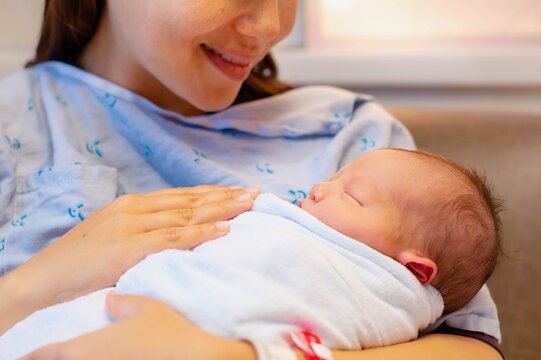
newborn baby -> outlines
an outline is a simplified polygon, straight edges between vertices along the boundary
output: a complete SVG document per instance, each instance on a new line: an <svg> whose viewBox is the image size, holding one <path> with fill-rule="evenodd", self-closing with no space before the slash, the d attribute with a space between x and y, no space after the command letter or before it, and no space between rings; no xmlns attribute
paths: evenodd
<svg viewBox="0 0 541 360"><path fill-rule="evenodd" d="M361 242L399 262L412 272L423 285L430 284L437 288L443 297L446 313L460 309L475 295L494 270L501 249L499 212L500 206L483 180L474 171L470 171L445 158L425 152L394 149L382 149L359 157L332 177L328 182L316 184L311 191L309 199L300 204L302 208L329 226L356 240Z"/></svg>
<svg viewBox="0 0 541 360"><path fill-rule="evenodd" d="M442 314L461 308L476 294L494 269L500 247L498 209L487 187L479 177L448 160L428 153L393 149L381 149L364 154L342 169L327 182L316 184L300 208L268 194L261 195L256 201L253 210L232 220L230 233L222 238L203 244L192 251L168 250L148 257L123 275L115 287L118 292L146 295L163 300L204 329L226 337L252 341L261 359L269 353L269 346L278 349L288 347L284 335L300 328L308 329L321 337L324 344L333 348L356 349L388 345L413 339ZM48 343L65 340L111 324L105 312L105 296L110 289L104 289L69 302L38 311L6 332L0 340L0 352L7 359L16 358Z"/></svg>

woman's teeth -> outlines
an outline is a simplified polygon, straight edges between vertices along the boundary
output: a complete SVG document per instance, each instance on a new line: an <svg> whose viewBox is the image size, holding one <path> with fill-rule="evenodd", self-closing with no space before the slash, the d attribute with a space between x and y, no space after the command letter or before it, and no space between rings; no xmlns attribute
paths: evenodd
<svg viewBox="0 0 541 360"><path fill-rule="evenodd" d="M205 45L202 46L206 49L206 50L211 52L216 55L220 57L224 60L234 64L237 65L244 66L249 65L249 64L241 62L230 57L220 53L213 49Z"/></svg>

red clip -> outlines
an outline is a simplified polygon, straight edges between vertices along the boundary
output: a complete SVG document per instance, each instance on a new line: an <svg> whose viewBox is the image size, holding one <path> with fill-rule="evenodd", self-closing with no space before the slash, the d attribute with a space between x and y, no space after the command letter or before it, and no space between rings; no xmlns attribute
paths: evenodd
<svg viewBox="0 0 541 360"><path fill-rule="evenodd" d="M332 354L329 348L323 345L319 337L312 333L304 330L299 330L299 331L290 333L288 338L292 346L297 349L303 352L307 360L332 360Z"/></svg>

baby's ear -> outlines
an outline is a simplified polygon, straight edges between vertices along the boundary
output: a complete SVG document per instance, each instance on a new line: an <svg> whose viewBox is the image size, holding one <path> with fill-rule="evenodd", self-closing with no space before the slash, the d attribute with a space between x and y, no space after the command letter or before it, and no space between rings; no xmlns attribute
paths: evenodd
<svg viewBox="0 0 541 360"><path fill-rule="evenodd" d="M424 256L418 255L411 251L402 251L398 256L397 260L415 275L418 280L424 285L428 285L434 278L437 272L437 267L435 263L430 259Z"/></svg>

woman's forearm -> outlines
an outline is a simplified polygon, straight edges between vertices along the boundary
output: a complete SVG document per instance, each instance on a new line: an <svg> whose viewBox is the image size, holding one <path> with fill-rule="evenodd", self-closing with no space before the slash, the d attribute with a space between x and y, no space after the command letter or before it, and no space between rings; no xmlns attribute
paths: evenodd
<svg viewBox="0 0 541 360"><path fill-rule="evenodd" d="M41 266L40 261L35 261L37 256L35 256L8 274L0 278L0 293L2 297L2 302L0 302L0 335L17 323L36 311L63 301L71 300L68 298L63 298L62 291L58 290L64 282L53 266ZM40 252L41 258L50 259L54 262L54 251L50 251L51 245Z"/></svg>
<svg viewBox="0 0 541 360"><path fill-rule="evenodd" d="M64 343L57 343L38 351L26 359L34 359L47 358L47 354L63 351L72 350L89 358L133 358L135 354L142 358L232 359L239 360L256 360L256 354L253 347L247 341L230 340L213 335L202 330L164 303L142 296L110 294L107 299L106 305L109 316L116 321L113 325ZM424 359L472 359L501 360L499 353L490 346L476 339L454 335L438 334L431 334L411 342L379 348L356 351L333 351L334 360L391 359L415 360ZM305 357L296 350L295 355L300 360ZM3 307L2 315L7 313Z"/></svg>
<svg viewBox="0 0 541 360"><path fill-rule="evenodd" d="M500 354L489 345L475 339L456 335L440 334L431 334L410 342L378 348L355 351L333 351L333 360L368 360L372 359L383 360L394 360L398 359L405 360L433 359L450 360L476 360L480 359L487 360L502 360ZM248 343L236 341L223 341L223 347L216 345L212 346L215 354L220 354L219 358L228 359L239 359L250 360L255 359L255 354ZM295 351L296 358L301 360L306 358L299 351Z"/></svg>
<svg viewBox="0 0 541 360"><path fill-rule="evenodd" d="M17 323L33 312L45 306L47 306L40 303L46 298L45 294L29 293L28 290L31 285L27 284L23 279L18 277L13 273L0 278L0 292L2 299L0 303L0 335Z"/></svg>
<svg viewBox="0 0 541 360"><path fill-rule="evenodd" d="M482 342L476 339L456 335L440 334L431 334L410 342L378 348L355 351L333 351L333 360L368 360L372 359L383 360L390 359L413 360L426 359L459 360L502 360L500 354L489 345ZM223 341L224 347L214 346L214 350L221 349L215 354L221 354L220 358L227 359L239 359L250 360L255 359L253 351L247 343L236 341ZM301 352L295 351L296 358L300 360L305 359Z"/></svg>
<svg viewBox="0 0 541 360"><path fill-rule="evenodd" d="M489 345L475 339L456 335L440 334L430 334L414 341L390 346L359 351L335 351L333 354L335 360L363 360L376 359L380 360L393 359L409 360L428 359L445 359L452 360L456 359L467 360L471 359L474 360L480 359L487 360L500 360L502 359L499 353Z"/></svg>

